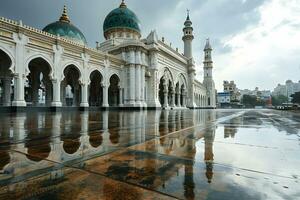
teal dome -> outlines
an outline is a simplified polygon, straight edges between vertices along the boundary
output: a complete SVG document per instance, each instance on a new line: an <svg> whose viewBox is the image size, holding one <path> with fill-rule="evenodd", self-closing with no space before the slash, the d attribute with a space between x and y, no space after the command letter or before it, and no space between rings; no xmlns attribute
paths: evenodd
<svg viewBox="0 0 300 200"><path fill-rule="evenodd" d="M104 35L106 35L105 33L115 29L128 29L132 31L134 31L140 34L141 31L140 26L140 22L138 18L135 13L128 9L124 2L122 2L119 8L117 8L110 12L105 19L103 26Z"/></svg>
<svg viewBox="0 0 300 200"><path fill-rule="evenodd" d="M76 27L70 23L69 17L67 16L66 7L64 7L64 11L60 19L59 20L46 26L43 30L44 31L49 33L55 35L68 39L81 44L83 45L87 44L86 38L85 37L81 31Z"/></svg>

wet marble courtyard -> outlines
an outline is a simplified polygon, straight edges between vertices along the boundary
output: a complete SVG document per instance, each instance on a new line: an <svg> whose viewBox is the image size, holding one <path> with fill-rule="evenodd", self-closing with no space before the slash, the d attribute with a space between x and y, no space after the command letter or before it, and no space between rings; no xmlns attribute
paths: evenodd
<svg viewBox="0 0 300 200"><path fill-rule="evenodd" d="M176 110L172 111L144 111L134 112L124 111L41 113L0 114L0 199L132 199L136 200L155 199L300 199L300 115L291 113L268 110Z"/></svg>

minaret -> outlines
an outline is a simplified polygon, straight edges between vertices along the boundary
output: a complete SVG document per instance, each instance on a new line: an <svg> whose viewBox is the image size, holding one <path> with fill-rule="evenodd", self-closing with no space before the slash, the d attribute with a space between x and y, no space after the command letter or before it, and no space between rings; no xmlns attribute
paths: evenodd
<svg viewBox="0 0 300 200"><path fill-rule="evenodd" d="M186 20L184 24L185 27L183 29L184 37L183 35L182 39L184 42L184 56L190 59L191 58L193 57L192 52L192 42L194 38L193 32L192 21L190 20L189 11L188 9L187 13L187 17Z"/></svg>
<svg viewBox="0 0 300 200"><path fill-rule="evenodd" d="M188 77L188 88L186 92L185 90L185 95L187 95L187 107L191 108L195 108L196 107L195 100L194 91L195 69L195 65L192 52L192 42L194 38L193 31L192 23L190 19L189 13L189 9L187 12L187 16L186 20L184 24L185 27L183 29L184 37L183 35L182 39L184 42L184 55L187 59Z"/></svg>
<svg viewBox="0 0 300 200"><path fill-rule="evenodd" d="M215 85L212 74L213 65L212 56L212 47L211 47L209 39L207 39L206 44L204 50L205 55L203 65L204 63L204 79L203 83L205 86L207 90L207 99L206 107L215 108L216 106L216 102Z"/></svg>

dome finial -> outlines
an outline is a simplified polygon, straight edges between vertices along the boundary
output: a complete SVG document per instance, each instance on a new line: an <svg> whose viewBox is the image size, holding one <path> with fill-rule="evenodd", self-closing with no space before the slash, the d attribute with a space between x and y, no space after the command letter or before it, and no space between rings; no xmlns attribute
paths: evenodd
<svg viewBox="0 0 300 200"><path fill-rule="evenodd" d="M70 23L70 20L67 13L67 8L65 4L64 6L62 15L59 20L59 21L64 22Z"/></svg>
<svg viewBox="0 0 300 200"><path fill-rule="evenodd" d="M120 3L120 8L126 8L127 7L125 3L125 0L122 0L121 5Z"/></svg>

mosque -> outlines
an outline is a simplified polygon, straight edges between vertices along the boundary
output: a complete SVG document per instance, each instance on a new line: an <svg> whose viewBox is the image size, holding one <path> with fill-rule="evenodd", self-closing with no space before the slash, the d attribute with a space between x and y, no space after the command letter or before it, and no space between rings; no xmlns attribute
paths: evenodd
<svg viewBox="0 0 300 200"><path fill-rule="evenodd" d="M140 22L135 13L129 9L123 0L118 8L111 11L106 17L103 24L103 31L105 42L97 43L96 48L88 47L85 35L71 22L65 6L59 20L46 26L41 30L25 25L20 20L19 22L4 18L0 18L0 106L7 108L46 107L54 110L69 107L84 109L102 108L149 109L216 108L216 93L212 70L213 70L212 49L209 40L205 41L203 71L204 76L202 82L195 79L195 65L192 46L194 37L192 23L189 13L184 23L183 32L184 53L182 54L176 49L165 43L164 38L159 39L155 30L146 37L142 38Z"/></svg>

